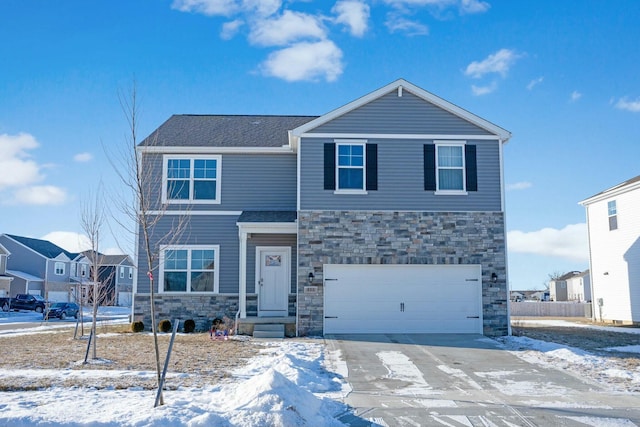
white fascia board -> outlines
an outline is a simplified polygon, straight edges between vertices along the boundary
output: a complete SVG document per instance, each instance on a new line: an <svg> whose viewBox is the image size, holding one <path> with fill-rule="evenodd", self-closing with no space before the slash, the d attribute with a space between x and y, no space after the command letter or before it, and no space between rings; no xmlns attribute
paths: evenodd
<svg viewBox="0 0 640 427"><path fill-rule="evenodd" d="M0 245L0 254L7 255L7 256L11 254L1 243Z"/></svg>
<svg viewBox="0 0 640 427"><path fill-rule="evenodd" d="M399 79L387 85L328 113L301 126L293 130L293 135L302 135L315 128L351 111L368 103L401 87L415 95L449 112L494 134L506 142L511 136L510 132L435 95L422 89L403 79Z"/></svg>
<svg viewBox="0 0 640 427"><path fill-rule="evenodd" d="M238 222L237 225L240 233L257 233L280 234L297 234L297 222L284 222L279 223L275 222L241 222L243 223Z"/></svg>
<svg viewBox="0 0 640 427"><path fill-rule="evenodd" d="M30 274L25 272L14 270L6 270L7 273L20 279L29 281L34 282L42 282L45 280L41 278Z"/></svg>
<svg viewBox="0 0 640 427"><path fill-rule="evenodd" d="M242 211L224 211L202 210L151 210L146 212L146 215L150 215L175 216L179 215L192 216L238 216L242 214Z"/></svg>
<svg viewBox="0 0 640 427"><path fill-rule="evenodd" d="M640 181L625 185L612 187L612 188L596 195L586 199L579 202L579 204L585 207L591 204L604 200L619 196L621 194L636 190L640 190Z"/></svg>
<svg viewBox="0 0 640 427"><path fill-rule="evenodd" d="M294 152L291 146L287 145L279 147L213 147L209 146L203 147L160 146L144 146L137 149L142 153L173 154L252 154L293 154Z"/></svg>
<svg viewBox="0 0 640 427"><path fill-rule="evenodd" d="M53 259L53 260L58 261L63 261L70 262L71 260L66 254L62 253L59 254L59 255L54 258Z"/></svg>
<svg viewBox="0 0 640 427"><path fill-rule="evenodd" d="M430 134L370 134L348 133L305 133L300 135L300 137L307 138L323 138L346 139L392 139L396 140L401 139L428 140L500 140L503 144L507 143L497 135L474 135Z"/></svg>
<svg viewBox="0 0 640 427"><path fill-rule="evenodd" d="M45 260L49 260L48 259L47 257L31 248L16 240L11 238L10 236L5 235L6 237L10 239L15 243L19 245L28 250L34 254Z"/></svg>

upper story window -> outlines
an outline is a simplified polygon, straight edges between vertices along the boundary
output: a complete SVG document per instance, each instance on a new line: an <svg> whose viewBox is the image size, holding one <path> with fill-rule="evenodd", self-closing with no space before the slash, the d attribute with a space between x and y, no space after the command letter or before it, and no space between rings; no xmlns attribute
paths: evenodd
<svg viewBox="0 0 640 427"><path fill-rule="evenodd" d="M160 292L201 293L217 293L219 288L218 281L218 270L219 246L200 246L173 248L165 248L161 253L161 267Z"/></svg>
<svg viewBox="0 0 640 427"><path fill-rule="evenodd" d="M63 262L55 262L54 269L55 274L58 275L64 275L65 273L65 263Z"/></svg>
<svg viewBox="0 0 640 427"><path fill-rule="evenodd" d="M221 156L201 156L194 158L183 156L165 156L163 188L163 202L180 203L184 202L197 203L220 203Z"/></svg>
<svg viewBox="0 0 640 427"><path fill-rule="evenodd" d="M125 276L125 267L121 266L119 270L119 272L120 278L124 278Z"/></svg>
<svg viewBox="0 0 640 427"><path fill-rule="evenodd" d="M617 219L617 207L616 202L617 201L613 200L608 202L607 207L608 205L608 216L609 230L615 230L618 228Z"/></svg>
<svg viewBox="0 0 640 427"><path fill-rule="evenodd" d="M128 270L129 274L129 279L132 279L133 277L133 268L130 267Z"/></svg>
<svg viewBox="0 0 640 427"><path fill-rule="evenodd" d="M477 162L476 155L476 145L468 144L464 141L435 141L435 144L424 144L424 190L433 191L437 194L452 195L465 195L469 192L478 191Z"/></svg>
<svg viewBox="0 0 640 427"><path fill-rule="evenodd" d="M436 147L437 173L436 177L437 181L437 191L465 191L465 180L464 153L463 149L465 145L442 145L438 144Z"/></svg>
<svg viewBox="0 0 640 427"><path fill-rule="evenodd" d="M356 190L365 191L365 161L364 144L350 144L342 143L337 145L337 190Z"/></svg>
<svg viewBox="0 0 640 427"><path fill-rule="evenodd" d="M81 263L80 266L80 276L83 277L87 277L88 265L84 263Z"/></svg>

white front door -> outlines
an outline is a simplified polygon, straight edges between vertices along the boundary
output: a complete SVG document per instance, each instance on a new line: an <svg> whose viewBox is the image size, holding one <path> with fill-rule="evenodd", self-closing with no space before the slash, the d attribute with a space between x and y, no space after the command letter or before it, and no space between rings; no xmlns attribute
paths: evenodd
<svg viewBox="0 0 640 427"><path fill-rule="evenodd" d="M288 298L291 278L290 259L291 247L256 247L256 290L258 294L258 315L262 317L284 316L288 316Z"/></svg>

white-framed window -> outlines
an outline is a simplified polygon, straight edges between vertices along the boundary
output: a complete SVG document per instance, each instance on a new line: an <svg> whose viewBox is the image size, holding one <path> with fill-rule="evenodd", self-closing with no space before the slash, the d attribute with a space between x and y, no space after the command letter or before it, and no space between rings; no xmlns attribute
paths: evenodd
<svg viewBox="0 0 640 427"><path fill-rule="evenodd" d="M199 245L195 246L179 246L162 248L160 258L160 271L159 292L169 293L219 293L219 287L218 279L219 273L219 245Z"/></svg>
<svg viewBox="0 0 640 427"><path fill-rule="evenodd" d="M133 277L133 268L129 267L128 270L129 275L129 279L132 279Z"/></svg>
<svg viewBox="0 0 640 427"><path fill-rule="evenodd" d="M172 203L220 203L221 175L221 155L211 155L194 157L181 155L165 155L163 165L163 202Z"/></svg>
<svg viewBox="0 0 640 427"><path fill-rule="evenodd" d="M349 141L347 142L338 142L336 145L336 192L345 192L362 193L366 191L366 183L365 174L366 158L365 141Z"/></svg>
<svg viewBox="0 0 640 427"><path fill-rule="evenodd" d="M609 229L610 231L615 230L618 228L617 217L617 205L615 200L614 200L607 202L608 212L608 219Z"/></svg>
<svg viewBox="0 0 640 427"><path fill-rule="evenodd" d="M121 266L119 270L119 274L120 278L124 278L125 276L125 267Z"/></svg>
<svg viewBox="0 0 640 427"><path fill-rule="evenodd" d="M85 263L81 263L80 266L80 276L82 277L86 277L88 276L87 271L88 273L88 265Z"/></svg>
<svg viewBox="0 0 640 427"><path fill-rule="evenodd" d="M465 146L464 142L436 142L436 192L443 194L466 194L465 181Z"/></svg>
<svg viewBox="0 0 640 427"><path fill-rule="evenodd" d="M54 267L54 271L56 275L64 275L65 273L65 263L63 262L55 262Z"/></svg>

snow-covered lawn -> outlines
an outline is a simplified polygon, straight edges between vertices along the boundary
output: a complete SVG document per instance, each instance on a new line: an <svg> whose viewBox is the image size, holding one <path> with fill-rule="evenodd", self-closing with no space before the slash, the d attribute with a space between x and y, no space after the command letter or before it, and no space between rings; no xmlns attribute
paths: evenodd
<svg viewBox="0 0 640 427"><path fill-rule="evenodd" d="M322 341L310 339L288 339L264 343L256 347L256 356L245 367L234 372L232 378L220 385L201 388L183 388L164 392L165 405L154 409L155 392L138 388L125 389L55 388L33 391L0 392L0 425L21 426L141 426L307 426L339 426L338 416L350 410L341 401L350 388L344 379L346 369L338 354L328 352ZM567 369L580 373L588 372L611 382L611 388L615 391L615 377L624 376L632 382L640 383L640 372L620 371L614 360L577 349L520 337L505 337L498 340L505 349L530 362L548 367ZM154 372L91 371L73 370L73 375L103 375L108 376L129 375L154 376ZM41 375L70 375L72 371L31 370L18 373L26 378ZM18 328L0 332L0 344L4 334L38 333L38 328L26 330ZM126 322L126 311L119 320L117 312L108 315L116 321ZM0 318L0 325L11 321L6 318ZM640 333L640 330L624 329L629 333Z"/></svg>

